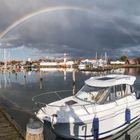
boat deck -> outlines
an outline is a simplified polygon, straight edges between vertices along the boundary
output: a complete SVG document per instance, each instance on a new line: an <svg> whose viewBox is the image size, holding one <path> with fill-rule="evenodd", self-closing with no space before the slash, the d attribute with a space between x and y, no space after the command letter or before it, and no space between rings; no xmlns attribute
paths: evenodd
<svg viewBox="0 0 140 140"><path fill-rule="evenodd" d="M1 108L0 109L0 140L25 140L24 137L17 126L16 125L16 124L6 112Z"/></svg>

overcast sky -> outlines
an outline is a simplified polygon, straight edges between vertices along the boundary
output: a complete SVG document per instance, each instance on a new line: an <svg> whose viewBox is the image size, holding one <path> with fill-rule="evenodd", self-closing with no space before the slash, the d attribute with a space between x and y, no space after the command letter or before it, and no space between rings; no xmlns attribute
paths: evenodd
<svg viewBox="0 0 140 140"><path fill-rule="evenodd" d="M4 37L0 39L0 48L7 48L7 56L12 59L25 59L28 57L34 58L49 57L61 57L64 53L68 53L72 57L95 57L96 51L99 56L104 55L105 51L111 57L117 58L123 55L127 55L130 57L140 56L140 0L21 0L0 0L0 32L1 34L10 26L14 23L25 17L29 14L34 13L43 9L51 8L60 7L59 10L54 10L49 12L45 12L32 17L27 20L21 24L17 26L8 32ZM1 54L3 54L3 49L1 49ZM67 7L61 9L62 7ZM1 60L3 56L1 55Z"/></svg>

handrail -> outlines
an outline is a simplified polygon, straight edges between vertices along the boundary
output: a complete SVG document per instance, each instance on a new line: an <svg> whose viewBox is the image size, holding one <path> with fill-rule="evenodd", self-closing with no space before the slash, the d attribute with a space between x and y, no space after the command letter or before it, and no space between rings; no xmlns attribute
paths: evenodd
<svg viewBox="0 0 140 140"><path fill-rule="evenodd" d="M73 90L71 90L61 90L57 91L52 91L43 93L39 95L37 95L33 97L32 98L33 103L35 100L35 98L39 97L46 94L48 95L54 93L58 92L57 93L61 92L71 91Z"/></svg>
<svg viewBox="0 0 140 140"><path fill-rule="evenodd" d="M61 107L74 106L78 106L76 107L80 106L84 106L85 109L85 106L89 105L93 105L94 104L95 106L95 103L90 102L88 103L81 104L75 105L76 104L72 105L60 105L62 106L58 105L53 105L38 101L36 101L37 98L43 96L44 95L48 95L54 93L52 94L56 94L56 96L60 99L62 99L60 95L57 94L59 93L66 92L70 91L69 92L73 90L58 90L60 91L56 91L46 92L39 95L37 95L33 97L32 96L32 100L36 105L40 105L39 104L44 106L55 107ZM86 111L87 113L87 110Z"/></svg>

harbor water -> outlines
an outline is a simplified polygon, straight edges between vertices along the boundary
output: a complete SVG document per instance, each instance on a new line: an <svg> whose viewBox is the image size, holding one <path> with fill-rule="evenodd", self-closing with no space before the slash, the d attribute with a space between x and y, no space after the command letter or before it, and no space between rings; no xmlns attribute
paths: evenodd
<svg viewBox="0 0 140 140"><path fill-rule="evenodd" d="M43 97L43 102L44 100L47 104L48 103L52 102L61 98L64 98L72 95L83 86L85 80L91 77L92 76L100 75L104 75L108 73L113 73L124 74L135 75L137 79L136 78L135 86L138 91L140 91L140 69L138 68L129 68L125 69L117 69L112 71L102 72L88 72L84 71L84 72L76 70L73 76L73 70L66 69L56 70L58 69L52 70L47 70L40 73L40 71L34 70L26 72L26 73L21 71L16 73L10 73L6 72L4 73L0 73L0 105L7 111L23 130L24 132L26 129L26 125L28 122L30 118L35 118L35 112L39 109L34 103L32 100L32 97L51 91L67 90L71 90L71 92L67 92L62 94L59 96L53 94L48 96ZM135 124L126 131L115 136L112 136L112 138L106 138L109 139L118 139L120 140L125 139L129 140L140 139L140 121L138 120ZM45 127L44 133L45 137L45 140L60 140L63 139L57 136L46 126ZM75 84L74 82L73 80L75 80Z"/></svg>

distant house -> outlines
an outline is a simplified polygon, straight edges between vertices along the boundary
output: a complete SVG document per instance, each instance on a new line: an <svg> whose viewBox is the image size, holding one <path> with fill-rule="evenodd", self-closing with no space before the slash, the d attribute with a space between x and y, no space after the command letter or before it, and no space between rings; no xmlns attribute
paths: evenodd
<svg viewBox="0 0 140 140"><path fill-rule="evenodd" d="M84 59L82 60L81 60L80 64L78 66L79 69L82 70L90 67L91 68L105 67L107 66L108 62L107 60L101 59Z"/></svg>
<svg viewBox="0 0 140 140"><path fill-rule="evenodd" d="M40 67L55 67L53 68L58 67L65 67L70 68L71 67L72 68L74 64L74 61L69 61L63 62L65 61L59 62L54 61L56 62L49 62L43 61L41 62L40 63Z"/></svg>
<svg viewBox="0 0 140 140"><path fill-rule="evenodd" d="M128 59L126 63L126 64L133 65L137 65L138 63L137 59Z"/></svg>
<svg viewBox="0 0 140 140"><path fill-rule="evenodd" d="M42 61L40 64L41 67L45 66L48 67L54 67L58 66L58 63L56 62L46 62Z"/></svg>
<svg viewBox="0 0 140 140"><path fill-rule="evenodd" d="M115 60L117 61L110 61L110 64L115 65L124 65L126 63L123 61Z"/></svg>

